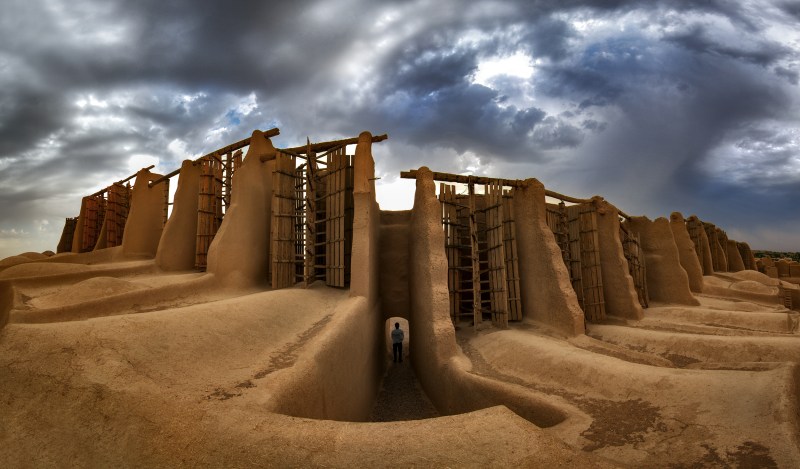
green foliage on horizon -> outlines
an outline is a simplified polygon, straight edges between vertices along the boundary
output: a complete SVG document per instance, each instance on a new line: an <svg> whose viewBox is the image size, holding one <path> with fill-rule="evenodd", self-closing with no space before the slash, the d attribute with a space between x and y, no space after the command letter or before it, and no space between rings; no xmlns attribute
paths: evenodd
<svg viewBox="0 0 800 469"><path fill-rule="evenodd" d="M753 254L755 258L769 257L775 259L788 258L800 263L800 252L779 252L773 251L753 250Z"/></svg>

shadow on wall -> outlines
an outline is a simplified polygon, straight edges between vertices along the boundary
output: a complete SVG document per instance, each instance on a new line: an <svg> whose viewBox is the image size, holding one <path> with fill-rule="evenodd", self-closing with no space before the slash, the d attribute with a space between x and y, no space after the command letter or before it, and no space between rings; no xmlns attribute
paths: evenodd
<svg viewBox="0 0 800 469"><path fill-rule="evenodd" d="M410 329L408 320L400 317L392 317L386 320L384 330L385 328L385 342L386 358L390 362L393 358L391 331L395 329L395 324L399 322L400 328L404 332L403 351L403 359L405 360L409 357Z"/></svg>
<svg viewBox="0 0 800 469"><path fill-rule="evenodd" d="M7 282L0 282L0 330L8 323L10 311L13 308L15 292L11 284Z"/></svg>

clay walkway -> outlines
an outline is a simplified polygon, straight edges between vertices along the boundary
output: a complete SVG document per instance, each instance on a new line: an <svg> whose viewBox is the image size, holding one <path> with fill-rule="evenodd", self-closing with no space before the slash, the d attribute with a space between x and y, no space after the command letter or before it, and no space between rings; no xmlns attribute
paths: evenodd
<svg viewBox="0 0 800 469"><path fill-rule="evenodd" d="M422 389L417 379L410 362L407 358L403 363L390 363L384 376L371 418L372 422L383 422L409 420L415 420L438 417L438 413Z"/></svg>

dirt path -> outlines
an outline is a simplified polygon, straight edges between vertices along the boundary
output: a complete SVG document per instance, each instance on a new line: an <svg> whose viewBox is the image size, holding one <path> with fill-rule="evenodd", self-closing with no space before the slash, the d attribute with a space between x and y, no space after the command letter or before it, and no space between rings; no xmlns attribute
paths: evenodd
<svg viewBox="0 0 800 469"><path fill-rule="evenodd" d="M371 421L376 422L382 422L426 419L440 416L420 386L410 362L407 360L401 363L390 363L382 382L380 391L373 410Z"/></svg>

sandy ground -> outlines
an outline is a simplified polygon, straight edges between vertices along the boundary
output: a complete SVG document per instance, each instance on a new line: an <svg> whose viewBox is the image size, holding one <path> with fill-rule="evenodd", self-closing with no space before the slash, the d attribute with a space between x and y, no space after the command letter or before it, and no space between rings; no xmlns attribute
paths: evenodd
<svg viewBox="0 0 800 469"><path fill-rule="evenodd" d="M602 324L588 324L587 335L567 340L552 336L534 323L513 323L508 330L459 328L458 343L472 364L471 374L557 398L576 410L572 422L541 429L501 405L462 415L439 415L414 376L413 359L388 365L368 423L295 418L270 411L281 380L298 379L288 372L330 344L319 339L338 325L333 316L352 301L348 291L318 286L270 291L220 290L207 275L193 273L159 274L144 260L124 265L78 266L62 263L49 272L35 263L16 264L1 272L17 286L9 323L0 333L0 467L212 467L317 466L350 467L420 466L429 467L800 467L798 404L800 345L796 324L797 314L769 301L770 287L749 276L712 278L715 293L699 295L701 306L653 305L641 321L610 320Z"/></svg>

